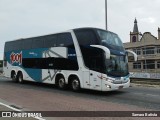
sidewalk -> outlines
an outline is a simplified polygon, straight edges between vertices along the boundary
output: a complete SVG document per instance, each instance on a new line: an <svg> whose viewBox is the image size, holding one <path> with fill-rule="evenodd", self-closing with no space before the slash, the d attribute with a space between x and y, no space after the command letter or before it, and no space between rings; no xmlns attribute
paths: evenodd
<svg viewBox="0 0 160 120"><path fill-rule="evenodd" d="M160 80L156 79L157 80L147 79L131 79L131 86L140 86L147 87L160 88Z"/></svg>

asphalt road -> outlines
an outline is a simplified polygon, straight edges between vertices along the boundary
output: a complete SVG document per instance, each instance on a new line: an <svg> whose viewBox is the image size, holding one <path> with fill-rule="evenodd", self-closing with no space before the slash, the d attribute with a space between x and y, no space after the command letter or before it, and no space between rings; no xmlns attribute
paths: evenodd
<svg viewBox="0 0 160 120"><path fill-rule="evenodd" d="M6 101L14 105L23 110L48 111L156 111L160 111L160 88L156 88L144 87L133 86L127 89L123 89L118 91L110 92L99 92L95 91L83 90L81 92L77 93L73 92L69 90L60 90L55 87L56 86L51 85L34 83L30 82L26 82L23 84L15 83L10 80L3 77L0 77L0 98L1 100Z"/></svg>

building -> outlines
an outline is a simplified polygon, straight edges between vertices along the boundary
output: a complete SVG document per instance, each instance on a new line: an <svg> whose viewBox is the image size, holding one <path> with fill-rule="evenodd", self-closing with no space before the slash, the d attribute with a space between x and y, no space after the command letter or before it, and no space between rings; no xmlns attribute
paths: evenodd
<svg viewBox="0 0 160 120"><path fill-rule="evenodd" d="M147 78L160 79L160 28L158 28L158 38L154 36L149 32L145 32L143 35L139 32L138 27L137 21L135 18L133 32L130 32L130 42L124 43L124 45L126 49L134 51L138 56L138 61L136 62L129 62L129 69L132 74L131 75L132 77L139 78Z"/></svg>

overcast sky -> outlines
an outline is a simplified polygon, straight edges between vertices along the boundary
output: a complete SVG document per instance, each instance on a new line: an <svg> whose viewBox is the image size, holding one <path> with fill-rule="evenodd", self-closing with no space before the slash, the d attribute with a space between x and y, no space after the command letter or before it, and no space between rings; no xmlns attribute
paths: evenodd
<svg viewBox="0 0 160 120"><path fill-rule="evenodd" d="M0 0L0 42L1 40L0 49L0 59L3 59L3 53L4 45L5 41L36 36L49 34L66 30L74 28L85 27L96 27L105 29L105 0ZM108 29L118 34L121 38L123 42L129 42L129 32L133 30L134 20L136 16L138 23L139 31L143 33L146 32L150 32L157 37L157 31L160 26L160 0L108 0Z"/></svg>

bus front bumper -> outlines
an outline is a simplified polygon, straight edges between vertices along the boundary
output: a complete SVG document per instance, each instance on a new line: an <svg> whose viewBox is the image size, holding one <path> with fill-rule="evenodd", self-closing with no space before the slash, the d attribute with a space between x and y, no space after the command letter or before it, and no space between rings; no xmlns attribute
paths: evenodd
<svg viewBox="0 0 160 120"><path fill-rule="evenodd" d="M130 84L130 79L125 83L121 83L117 84L119 83L116 84L108 81L102 80L102 91L112 91L119 90L125 88L129 88Z"/></svg>

